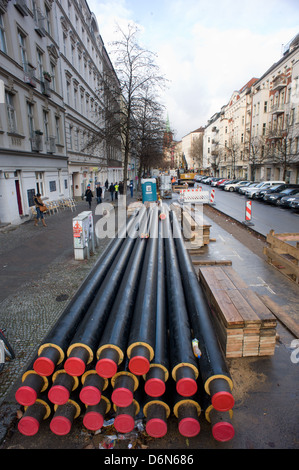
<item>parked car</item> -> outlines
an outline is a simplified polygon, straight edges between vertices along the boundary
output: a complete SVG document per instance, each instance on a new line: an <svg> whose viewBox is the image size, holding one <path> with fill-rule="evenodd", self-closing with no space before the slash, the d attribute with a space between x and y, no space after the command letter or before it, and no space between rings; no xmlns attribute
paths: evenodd
<svg viewBox="0 0 299 470"><path fill-rule="evenodd" d="M297 212L298 210L299 212L299 197L297 196L293 196L293 200L289 202L289 207Z"/></svg>
<svg viewBox="0 0 299 470"><path fill-rule="evenodd" d="M257 182L254 182L252 183L247 184L249 185L245 185L239 188L238 187L238 192L243 195L244 195L246 190L250 188L254 188L259 184L261 183Z"/></svg>
<svg viewBox="0 0 299 470"><path fill-rule="evenodd" d="M285 183L284 181L265 181L260 183L254 188L249 188L245 191L245 195L250 198L252 198L253 194L255 193L256 189L258 190L262 188L273 186Z"/></svg>
<svg viewBox="0 0 299 470"><path fill-rule="evenodd" d="M206 178L202 175L195 175L194 180L194 181L199 182L203 181L202 180L202 179Z"/></svg>
<svg viewBox="0 0 299 470"><path fill-rule="evenodd" d="M211 186L215 187L219 181L223 181L225 179L221 178L217 177L218 178L213 178L213 180L211 182Z"/></svg>
<svg viewBox="0 0 299 470"><path fill-rule="evenodd" d="M211 177L209 181L206 183L208 184L212 185L210 186L214 185L215 182L219 181L220 178L216 177Z"/></svg>
<svg viewBox="0 0 299 470"><path fill-rule="evenodd" d="M299 188L296 189L292 188L288 188L290 189L286 189L281 192L272 194L265 195L264 197L264 201L269 202L267 203L279 205L279 201L282 197L287 196L291 196L297 194L299 194Z"/></svg>
<svg viewBox="0 0 299 470"><path fill-rule="evenodd" d="M224 180L220 180L216 182L215 187L219 187L221 183L222 184L223 182L227 182L230 180L226 179L222 179Z"/></svg>
<svg viewBox="0 0 299 470"><path fill-rule="evenodd" d="M290 195L282 197L280 200L280 207L283 207L288 209L292 208L291 203L293 203L294 201L295 205L297 201L299 205L299 193L297 196L296 194L291 196Z"/></svg>
<svg viewBox="0 0 299 470"><path fill-rule="evenodd" d="M201 181L202 183L207 184L207 181L211 179L213 177L209 176L204 177Z"/></svg>
<svg viewBox="0 0 299 470"><path fill-rule="evenodd" d="M230 179L232 180L227 180L221 183L220 184L218 187L224 190L225 185L231 183L236 183L240 180L236 179Z"/></svg>
<svg viewBox="0 0 299 470"><path fill-rule="evenodd" d="M263 198L265 194L269 194L278 193L288 188L299 188L299 185L284 183L286 184L281 184L264 189L260 190L259 192L255 194L255 199L263 199Z"/></svg>
<svg viewBox="0 0 299 470"><path fill-rule="evenodd" d="M238 188L250 183L249 181L239 181L235 183L230 182L226 184L225 183L224 189L225 191L234 192L232 191L237 191Z"/></svg>

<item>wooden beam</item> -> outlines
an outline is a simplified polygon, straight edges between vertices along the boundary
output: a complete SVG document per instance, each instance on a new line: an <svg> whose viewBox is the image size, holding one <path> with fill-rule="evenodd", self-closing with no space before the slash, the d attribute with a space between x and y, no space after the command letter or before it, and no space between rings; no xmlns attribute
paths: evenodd
<svg viewBox="0 0 299 470"><path fill-rule="evenodd" d="M263 302L281 323L297 338L299 338L299 324L294 321L287 313L284 309L267 296L265 295L259 295L259 296Z"/></svg>

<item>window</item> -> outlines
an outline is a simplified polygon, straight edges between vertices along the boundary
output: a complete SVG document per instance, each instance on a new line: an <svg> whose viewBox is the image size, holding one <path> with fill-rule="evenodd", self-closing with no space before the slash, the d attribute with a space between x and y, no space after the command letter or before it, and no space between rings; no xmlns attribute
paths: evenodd
<svg viewBox="0 0 299 470"><path fill-rule="evenodd" d="M66 82L67 92L67 104L70 104L70 82L68 81Z"/></svg>
<svg viewBox="0 0 299 470"><path fill-rule="evenodd" d="M7 53L6 39L5 32L3 17L3 16L0 12L0 50L5 53Z"/></svg>
<svg viewBox="0 0 299 470"><path fill-rule="evenodd" d="M28 62L26 48L26 38L24 34L20 31L18 31L18 38L20 50L21 57L21 61L23 66L23 68L26 72L28 68Z"/></svg>
<svg viewBox="0 0 299 470"><path fill-rule="evenodd" d="M29 133L31 138L34 137L35 126L34 125L34 107L32 103L27 102L27 113L29 129Z"/></svg>
<svg viewBox="0 0 299 470"><path fill-rule="evenodd" d="M14 97L12 94L8 93L5 94L6 99L6 103L8 120L8 126L9 132L15 132L17 131L16 118L16 114L14 106Z"/></svg>
<svg viewBox="0 0 299 470"><path fill-rule="evenodd" d="M69 147L71 151L73 148L73 141L72 139L73 127L70 123L69 126Z"/></svg>
<svg viewBox="0 0 299 470"><path fill-rule="evenodd" d="M50 66L51 80L51 86L52 90L56 91L56 67L54 63L50 62Z"/></svg>
<svg viewBox="0 0 299 470"><path fill-rule="evenodd" d="M263 123L263 127L262 134L264 137L266 134L266 123Z"/></svg>
<svg viewBox="0 0 299 470"><path fill-rule="evenodd" d="M78 94L78 90L75 86L74 89L74 108L77 109L77 103L78 105L77 100L78 102L77 98Z"/></svg>
<svg viewBox="0 0 299 470"><path fill-rule="evenodd" d="M55 116L55 123L56 139L56 144L60 144L60 118L57 116Z"/></svg>
<svg viewBox="0 0 299 470"><path fill-rule="evenodd" d="M49 141L49 126L48 117L48 113L47 111L43 111L43 115L44 129L45 140L48 141Z"/></svg>
<svg viewBox="0 0 299 470"><path fill-rule="evenodd" d="M37 71L39 80L42 81L44 80L43 73L43 54L38 48L37 50Z"/></svg>
<svg viewBox="0 0 299 470"><path fill-rule="evenodd" d="M268 111L268 103L266 100L264 103L264 113L267 113Z"/></svg>
<svg viewBox="0 0 299 470"><path fill-rule="evenodd" d="M67 37L65 33L63 33L63 48L64 54L66 57L67 53Z"/></svg>
<svg viewBox="0 0 299 470"><path fill-rule="evenodd" d="M41 196L44 196L44 176L43 172L36 172L36 192L41 194Z"/></svg>
<svg viewBox="0 0 299 470"><path fill-rule="evenodd" d="M46 29L49 35L50 34L51 36L51 13L49 8L46 4L45 6L45 13L46 25Z"/></svg>

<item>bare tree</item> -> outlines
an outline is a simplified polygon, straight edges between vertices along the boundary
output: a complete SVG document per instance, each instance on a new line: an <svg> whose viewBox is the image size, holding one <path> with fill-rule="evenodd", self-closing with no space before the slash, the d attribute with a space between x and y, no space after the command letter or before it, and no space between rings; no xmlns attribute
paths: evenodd
<svg viewBox="0 0 299 470"><path fill-rule="evenodd" d="M190 157L192 158L195 163L195 165L193 165L199 169L202 169L203 165L203 134L201 133L200 135L194 138L193 139L191 145L190 153Z"/></svg>
<svg viewBox="0 0 299 470"><path fill-rule="evenodd" d="M134 127L131 134L135 137L131 149L139 161L139 170L138 175L139 185L142 174L152 167L162 166L163 162L163 155L162 151L164 130L164 121L163 119L164 109L162 105L156 101L155 95L151 91L150 87L144 88L144 95L139 101L139 105L134 114Z"/></svg>
<svg viewBox="0 0 299 470"><path fill-rule="evenodd" d="M256 176L256 172L259 167L268 160L268 150L266 138L263 136L258 136L252 138L249 143L248 142L249 147L247 147L248 155L248 160L250 165L251 173L251 181L255 181Z"/></svg>
<svg viewBox="0 0 299 470"><path fill-rule="evenodd" d="M294 108L288 116L287 114L284 126L279 126L275 120L272 124L272 128L268 134L268 161L274 165L279 166L282 171L282 180L286 180L287 171L294 165L298 165L299 161L298 145L299 133L299 126L295 124L295 112Z"/></svg>
<svg viewBox="0 0 299 470"><path fill-rule="evenodd" d="M136 25L128 24L126 32L119 26L117 26L116 34L120 37L112 43L112 50L110 54L113 62L118 81L118 87L111 87L111 80L108 72L103 78L103 86L109 95L115 95L114 102L117 102L117 94L118 96L119 107L117 110L112 108L106 115L106 120L108 132L111 138L120 134L122 141L122 145L124 160L124 181L127 181L127 177L129 157L134 145L136 137L139 133L137 116L144 105L146 96L148 96L148 89L153 96L154 89L158 97L158 89L163 87L167 81L159 74L159 69L154 60L155 55L151 52L142 48L137 41L137 37L139 30Z"/></svg>

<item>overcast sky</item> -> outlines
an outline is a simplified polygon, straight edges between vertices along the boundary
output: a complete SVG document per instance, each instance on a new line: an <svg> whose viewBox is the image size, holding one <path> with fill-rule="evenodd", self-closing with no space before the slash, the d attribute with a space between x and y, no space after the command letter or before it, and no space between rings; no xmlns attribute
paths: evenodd
<svg viewBox="0 0 299 470"><path fill-rule="evenodd" d="M115 38L115 24L127 25L130 20L137 24L141 29L139 44L157 55L156 61L166 78L170 80L164 99L171 127L175 132L175 139L179 140L193 130L206 125L209 118L228 102L233 92L240 89L253 77L259 78L269 67L281 58L283 45L287 44L299 31L299 0L251 0L247 2L243 0L87 0L91 11L95 13L102 38L109 54L109 45Z"/></svg>

